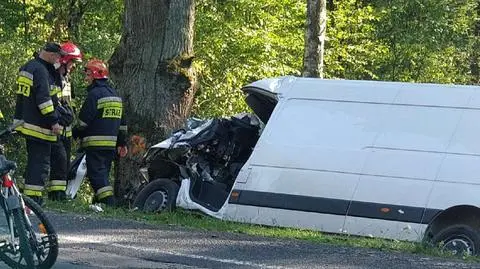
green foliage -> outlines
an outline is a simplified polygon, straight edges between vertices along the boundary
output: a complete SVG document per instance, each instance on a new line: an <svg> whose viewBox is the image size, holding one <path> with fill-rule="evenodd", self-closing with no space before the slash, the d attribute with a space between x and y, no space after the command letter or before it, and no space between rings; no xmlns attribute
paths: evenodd
<svg viewBox="0 0 480 269"><path fill-rule="evenodd" d="M294 74L299 75L302 64L303 54L303 29L306 5L304 1L292 0L271 1L267 0L252 1L248 0L236 0L214 1L202 0L197 2L195 51L197 58L197 67L200 72L201 86L196 100L194 112L197 116L204 117L232 115L237 112L247 110L242 98L241 87L247 83L266 77Z"/></svg>
<svg viewBox="0 0 480 269"><path fill-rule="evenodd" d="M449 83L467 83L471 81L470 66L478 38L474 35L477 1L469 0L460 3L454 0L398 0L376 0L368 1L347 0L334 1L328 13L327 40L325 48L325 78L336 78L392 80ZM303 0L260 1L244 0L197 0L195 39L196 66L200 84L194 107L194 114L201 117L224 116L247 110L240 89L245 84L264 77L288 75L301 75L306 4ZM72 6L61 0L27 0L25 6L21 0L8 0L0 9L0 48L0 80L2 103L2 109L11 117L14 98L11 86L17 69L46 40L61 40L72 39L81 47L87 58L94 57L108 59L120 39L123 1L79 0ZM74 85L80 98L84 94L80 89L84 87L81 72L74 73ZM72 14L82 15L78 23L78 33L68 24Z"/></svg>
<svg viewBox="0 0 480 269"><path fill-rule="evenodd" d="M103 0L96 0L92 1L88 1L88 5L81 25L80 26L81 30L78 42L81 46L86 55L87 58L96 57L105 60L109 59L118 43L121 37L123 10L123 0L117 0L105 1Z"/></svg>
<svg viewBox="0 0 480 269"><path fill-rule="evenodd" d="M1 43L9 41L9 37L15 32L16 34L17 28L21 27L23 21L22 17L23 9L22 4L18 1L12 1L8 0L4 1L0 7L0 41Z"/></svg>
<svg viewBox="0 0 480 269"><path fill-rule="evenodd" d="M385 0L379 0L378 5L379 22L377 26L377 33L378 39L388 46L389 54L379 71L382 80L448 83L462 83L468 81L469 57L471 44L479 37L473 36L474 24L478 18L475 9L479 2L471 0L459 2L454 0L401 0L397 1Z"/></svg>
<svg viewBox="0 0 480 269"><path fill-rule="evenodd" d="M325 78L332 78L361 79L379 79L378 69L380 64L388 57L388 47L380 41L375 38L376 32L376 27L379 22L376 9L371 5L362 6L357 0L347 0L343 1L338 1L334 10L329 11L327 21L327 40L325 48Z"/></svg>

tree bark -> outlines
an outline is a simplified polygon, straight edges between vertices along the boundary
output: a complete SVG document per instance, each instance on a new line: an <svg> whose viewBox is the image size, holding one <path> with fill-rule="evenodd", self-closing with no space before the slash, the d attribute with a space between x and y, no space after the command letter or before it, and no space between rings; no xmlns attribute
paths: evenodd
<svg viewBox="0 0 480 269"><path fill-rule="evenodd" d="M111 77L124 100L124 107L128 122L129 133L145 138L147 145L159 142L174 129L181 128L190 113L196 88L196 77L192 65L193 57L193 48L195 5L194 0L125 0L124 28L122 38L110 60L110 67ZM137 185L140 178L138 171L143 151L141 144L136 136L129 144L130 153L118 163L116 163L115 195L117 199L124 200L126 194L130 189L132 185Z"/></svg>
<svg viewBox="0 0 480 269"><path fill-rule="evenodd" d="M480 82L480 68L479 66L480 54L478 51L480 48L480 22L476 21L474 25L473 34L475 37L474 42L472 47L473 47L470 57L470 66L471 78L471 82L475 84L479 84ZM480 16L480 1L478 1L476 9L477 15L478 16Z"/></svg>
<svg viewBox="0 0 480 269"><path fill-rule="evenodd" d="M27 42L28 42L29 38L29 32L28 15L26 1L27 0L23 0L23 7L24 25L24 41Z"/></svg>
<svg viewBox="0 0 480 269"><path fill-rule="evenodd" d="M305 36L305 43L303 75L305 77L318 77L323 78L323 59L326 30L326 21L327 17L326 8L326 0L307 0L307 16Z"/></svg>

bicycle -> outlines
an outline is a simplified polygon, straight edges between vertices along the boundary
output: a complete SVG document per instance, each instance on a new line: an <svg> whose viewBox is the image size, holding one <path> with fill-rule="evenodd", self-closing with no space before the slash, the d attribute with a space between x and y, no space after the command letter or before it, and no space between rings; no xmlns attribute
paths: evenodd
<svg viewBox="0 0 480 269"><path fill-rule="evenodd" d="M33 269L31 268L44 269L50 268L55 264L59 250L57 234L40 205L27 196L22 195L18 189L16 181L12 176L16 166L15 162L7 160L4 155L4 147L0 143L0 205L7 223L6 238L0 238L0 259L12 268ZM0 132L0 140L14 133L15 128L23 124L23 121L18 121L6 129Z"/></svg>

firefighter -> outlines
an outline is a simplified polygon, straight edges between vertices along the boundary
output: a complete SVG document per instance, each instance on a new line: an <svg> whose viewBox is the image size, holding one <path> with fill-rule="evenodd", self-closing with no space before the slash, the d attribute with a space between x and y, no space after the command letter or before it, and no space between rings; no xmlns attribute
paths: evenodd
<svg viewBox="0 0 480 269"><path fill-rule="evenodd" d="M103 61L96 59L92 59L86 63L84 69L86 82L90 84L87 88L87 97L80 110L79 117L79 125L75 126L72 137L81 139L81 145L85 150L86 154L87 176L94 191L95 195L94 202L103 203L107 205L114 206L113 189L109 183L109 174L112 162L116 151L119 153L126 153L126 137L127 127L124 118L122 99L118 95L115 89L109 84L108 79L109 72L106 65Z"/></svg>
<svg viewBox="0 0 480 269"><path fill-rule="evenodd" d="M47 188L49 200L64 200L66 197L65 193L69 168L71 153L71 142L73 117L74 113L72 106L72 90L70 82L70 74L76 63L82 62L82 54L79 48L73 42L66 42L61 44L61 48L67 54L60 58L57 70L57 84L62 89L58 94L59 103L57 104L56 109L59 115L60 119L59 123L64 127L64 131L59 137L59 141L52 145L50 180Z"/></svg>
<svg viewBox="0 0 480 269"><path fill-rule="evenodd" d="M26 138L27 160L27 164L25 174L25 183L23 187L23 193L31 198L41 205L44 203L42 198L45 180L48 178L50 163L51 147L52 143L56 143L58 139L57 135L61 134L63 129L59 123L59 118L57 113L54 108L54 102L58 102L56 95L58 88L55 84L55 77L56 71L54 66L59 60L61 56L65 54L58 43L46 43L37 56L29 61L19 69L19 73L16 82L16 93L17 97L15 110L14 121L23 120L23 124L19 126L16 130Z"/></svg>

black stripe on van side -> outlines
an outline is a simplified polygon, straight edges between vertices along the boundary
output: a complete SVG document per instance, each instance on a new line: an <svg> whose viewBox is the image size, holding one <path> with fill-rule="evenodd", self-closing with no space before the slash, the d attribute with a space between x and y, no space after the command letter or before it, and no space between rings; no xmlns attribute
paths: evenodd
<svg viewBox="0 0 480 269"><path fill-rule="evenodd" d="M346 215L348 210L348 216L377 219L426 224L430 223L433 219L442 210L434 209L425 209L420 207L416 207L388 204L375 203L369 202L353 201L329 198L304 196L288 194L275 193L240 190L235 190L231 193L238 193L238 196L231 195L229 203L234 204L273 208L299 211L338 215Z"/></svg>

